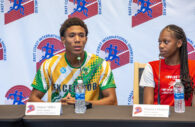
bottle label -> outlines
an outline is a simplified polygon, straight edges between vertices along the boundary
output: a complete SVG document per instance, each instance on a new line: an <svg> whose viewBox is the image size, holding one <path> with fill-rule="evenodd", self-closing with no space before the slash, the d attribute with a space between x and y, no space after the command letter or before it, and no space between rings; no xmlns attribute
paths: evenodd
<svg viewBox="0 0 195 127"><path fill-rule="evenodd" d="M85 94L84 93L78 94L80 93L76 93L75 98L77 100L85 100Z"/></svg>
<svg viewBox="0 0 195 127"><path fill-rule="evenodd" d="M174 98L177 99L184 99L184 93L174 93Z"/></svg>

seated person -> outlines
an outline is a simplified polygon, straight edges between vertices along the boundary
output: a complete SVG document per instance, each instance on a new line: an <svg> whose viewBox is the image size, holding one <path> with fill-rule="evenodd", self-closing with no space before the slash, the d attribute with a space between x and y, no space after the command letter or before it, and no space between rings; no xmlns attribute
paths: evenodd
<svg viewBox="0 0 195 127"><path fill-rule="evenodd" d="M161 32L159 38L159 45L160 55L164 58L159 60L150 62L147 64L142 75L140 82L140 86L144 86L144 104L163 104L173 106L174 104L174 100L173 87L176 79L180 79L183 85L184 85L185 105L188 106L195 105L194 87L195 81L195 61L193 60L188 60L187 43L186 35L185 34L182 28L179 27L175 25L167 25ZM159 91L160 95L159 99L160 101L158 103L158 83L160 87Z"/></svg>
<svg viewBox="0 0 195 127"><path fill-rule="evenodd" d="M77 83L77 79L83 79L84 84L86 89L85 94L85 98L87 102L98 105L116 105L117 101L115 89L116 87L114 80L113 74L110 67L110 63L95 55L84 51L84 48L87 41L88 29L85 23L81 19L74 17L75 18L70 18L65 21L62 25L60 29L60 34L62 43L66 46L66 51L62 53L56 55L49 59L45 60L38 70L36 75L32 84L33 89L29 98L29 101L34 102L42 102L42 98L51 86L52 90L51 97L51 102L61 102L65 105L70 104L75 104L75 90L74 88ZM100 91L104 97L100 99Z"/></svg>

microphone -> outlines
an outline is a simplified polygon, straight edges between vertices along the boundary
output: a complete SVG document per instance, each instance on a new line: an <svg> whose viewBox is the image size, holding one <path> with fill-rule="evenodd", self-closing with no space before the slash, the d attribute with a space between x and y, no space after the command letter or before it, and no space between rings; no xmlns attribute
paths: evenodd
<svg viewBox="0 0 195 127"><path fill-rule="evenodd" d="M161 66L161 61L162 57L160 53L159 55L159 69L158 82L158 103L160 106L160 80Z"/></svg>
<svg viewBox="0 0 195 127"><path fill-rule="evenodd" d="M77 61L78 59L80 63L81 58L79 55L77 58Z"/></svg>

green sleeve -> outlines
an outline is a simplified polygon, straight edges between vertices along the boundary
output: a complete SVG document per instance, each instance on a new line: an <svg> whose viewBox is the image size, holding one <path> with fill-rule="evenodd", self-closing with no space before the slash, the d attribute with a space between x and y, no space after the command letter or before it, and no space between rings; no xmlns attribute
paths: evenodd
<svg viewBox="0 0 195 127"><path fill-rule="evenodd" d="M31 85L32 87L44 93L48 92L47 91L47 89L44 89L42 78L40 68L37 72L37 73L32 84ZM45 85L46 85L46 84L45 83Z"/></svg>
<svg viewBox="0 0 195 127"><path fill-rule="evenodd" d="M102 90L110 88L116 88L116 87L113 74L111 71L110 74L108 78L107 84L104 86L101 85L100 88Z"/></svg>

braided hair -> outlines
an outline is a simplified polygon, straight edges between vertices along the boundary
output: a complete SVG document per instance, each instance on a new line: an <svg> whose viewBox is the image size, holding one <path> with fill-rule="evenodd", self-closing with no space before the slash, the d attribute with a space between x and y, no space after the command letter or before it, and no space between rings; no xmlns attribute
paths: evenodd
<svg viewBox="0 0 195 127"><path fill-rule="evenodd" d="M190 97L194 90L192 78L189 74L188 60L187 43L187 39L185 33L182 28L181 28L178 26L172 24L167 26L163 29L165 30L165 29L173 33L174 37L178 40L181 40L182 41L182 45L179 50L180 54L180 78L183 85L184 85L185 99L188 99Z"/></svg>

